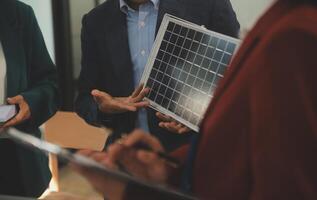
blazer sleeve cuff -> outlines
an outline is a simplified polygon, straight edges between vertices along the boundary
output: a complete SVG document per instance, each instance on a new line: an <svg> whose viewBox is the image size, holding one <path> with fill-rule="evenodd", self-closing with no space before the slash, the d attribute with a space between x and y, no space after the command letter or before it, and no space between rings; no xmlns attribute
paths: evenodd
<svg viewBox="0 0 317 200"><path fill-rule="evenodd" d="M36 128L43 124L44 122L55 114L57 110L57 106L53 105L51 101L53 101L54 97L42 97L40 93L36 91L29 91L21 94L28 105L31 113L31 117L28 122L32 127Z"/></svg>

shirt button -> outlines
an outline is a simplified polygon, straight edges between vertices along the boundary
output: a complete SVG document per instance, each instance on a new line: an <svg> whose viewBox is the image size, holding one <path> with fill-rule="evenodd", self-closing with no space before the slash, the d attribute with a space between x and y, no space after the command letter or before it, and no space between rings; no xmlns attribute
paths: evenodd
<svg viewBox="0 0 317 200"><path fill-rule="evenodd" d="M142 22L139 22L140 27L144 27L145 26L145 22L144 21L140 21Z"/></svg>
<svg viewBox="0 0 317 200"><path fill-rule="evenodd" d="M145 54L145 50L142 50L141 53L142 56L146 55Z"/></svg>

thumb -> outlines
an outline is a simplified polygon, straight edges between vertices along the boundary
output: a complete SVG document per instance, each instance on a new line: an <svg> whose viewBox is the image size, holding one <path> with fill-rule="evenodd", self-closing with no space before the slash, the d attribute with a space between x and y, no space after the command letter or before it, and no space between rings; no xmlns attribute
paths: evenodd
<svg viewBox="0 0 317 200"><path fill-rule="evenodd" d="M17 96L8 98L7 97L7 102L10 104L17 104L24 98L20 95Z"/></svg>
<svg viewBox="0 0 317 200"><path fill-rule="evenodd" d="M95 89L91 91L91 95L95 97L102 96L102 92L99 90Z"/></svg>
<svg viewBox="0 0 317 200"><path fill-rule="evenodd" d="M108 94L99 90L95 90L97 89L93 90L92 90L91 94L94 98L95 100L98 104L102 103L102 101L110 97Z"/></svg>

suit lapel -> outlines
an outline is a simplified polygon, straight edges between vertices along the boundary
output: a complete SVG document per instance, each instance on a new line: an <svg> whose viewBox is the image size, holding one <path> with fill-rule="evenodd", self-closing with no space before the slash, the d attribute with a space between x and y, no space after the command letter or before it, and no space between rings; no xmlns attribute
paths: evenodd
<svg viewBox="0 0 317 200"><path fill-rule="evenodd" d="M21 43L19 43L18 27L16 16L16 12L14 8L14 4L6 2L3 2L2 6L0 17L0 38L3 48L3 52L6 60L7 74L7 89L7 97L18 95L17 94L21 89L21 74L20 65L23 63L20 63L21 59L20 54L21 56Z"/></svg>
<svg viewBox="0 0 317 200"><path fill-rule="evenodd" d="M110 23L104 28L108 29L106 32L106 43L108 46L110 56L108 57L112 59L112 64L114 67L114 72L117 79L120 80L121 85L121 89L125 95L129 95L134 89L133 72L133 68L130 53L128 39L128 34L127 27L126 16L120 9L119 5L119 1L113 1L115 8L111 10L112 14L107 16L112 16L114 19L107 19Z"/></svg>

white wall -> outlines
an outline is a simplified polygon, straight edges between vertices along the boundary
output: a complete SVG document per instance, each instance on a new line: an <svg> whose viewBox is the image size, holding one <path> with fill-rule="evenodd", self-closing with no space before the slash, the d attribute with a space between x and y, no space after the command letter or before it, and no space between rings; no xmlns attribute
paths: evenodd
<svg viewBox="0 0 317 200"><path fill-rule="evenodd" d="M40 27L44 37L47 48L52 59L55 63L55 58L54 37L53 26L52 7L51 0L19 0L21 1L31 6L32 6L34 11Z"/></svg>
<svg viewBox="0 0 317 200"><path fill-rule="evenodd" d="M231 2L237 15L239 21L241 25L241 31L243 32L249 30L254 24L257 20L264 12L264 11L268 9L274 0L231 0Z"/></svg>

